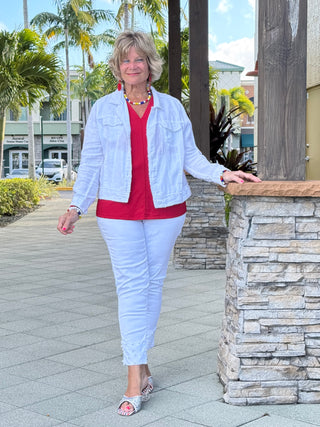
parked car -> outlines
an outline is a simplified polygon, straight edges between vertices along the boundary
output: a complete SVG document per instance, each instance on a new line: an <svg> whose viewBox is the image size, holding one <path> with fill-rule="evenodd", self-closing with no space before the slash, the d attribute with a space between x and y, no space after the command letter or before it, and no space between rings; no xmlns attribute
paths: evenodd
<svg viewBox="0 0 320 427"><path fill-rule="evenodd" d="M62 181L63 179L67 179L67 165L64 159L45 159L44 161L39 164L36 170L36 174L38 177L43 176L47 178L47 179L51 181L58 182Z"/></svg>
<svg viewBox="0 0 320 427"><path fill-rule="evenodd" d="M13 169L11 172L6 175L6 179L21 178L27 178L29 177L29 173L28 169Z"/></svg>

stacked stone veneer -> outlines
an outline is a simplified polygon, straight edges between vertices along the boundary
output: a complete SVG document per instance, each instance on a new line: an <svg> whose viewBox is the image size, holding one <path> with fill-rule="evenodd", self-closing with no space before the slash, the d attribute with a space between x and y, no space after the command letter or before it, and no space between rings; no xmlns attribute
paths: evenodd
<svg viewBox="0 0 320 427"><path fill-rule="evenodd" d="M291 183L281 182L272 182L257 184L229 185L228 190L233 196L227 246L225 311L218 357L218 373L225 390L224 401L235 405L293 403L320 403L320 181Z"/></svg>
<svg viewBox="0 0 320 427"><path fill-rule="evenodd" d="M174 264L176 268L195 269L224 269L226 260L226 246L227 230L225 218L225 204L223 191L213 184L200 180L196 179L189 175L187 178L193 195L187 200L187 214L185 223L181 233L176 242L174 250Z"/></svg>

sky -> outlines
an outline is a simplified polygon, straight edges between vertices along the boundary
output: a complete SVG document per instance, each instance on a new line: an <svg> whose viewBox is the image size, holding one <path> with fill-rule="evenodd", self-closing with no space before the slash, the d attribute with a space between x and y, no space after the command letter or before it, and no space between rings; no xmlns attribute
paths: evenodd
<svg viewBox="0 0 320 427"><path fill-rule="evenodd" d="M209 60L218 60L245 67L245 69L241 76L244 79L251 79L244 74L254 69L255 60L254 45L255 21L255 0L208 0L209 4L209 50L208 54ZM23 0L0 0L0 30L5 30L9 31L18 30L23 28ZM28 8L29 20L40 12L47 11L55 13L56 9L53 0L28 0ZM94 8L99 9L107 9L113 11L117 11L121 0L93 0ZM141 16L137 16L137 29L148 30L150 27L150 22ZM95 62L105 61L108 53L104 48L100 48L94 55ZM71 65L81 64L81 57L76 50L71 50ZM188 0L180 0L181 7L188 16ZM100 26L96 32L101 32L105 29Z"/></svg>

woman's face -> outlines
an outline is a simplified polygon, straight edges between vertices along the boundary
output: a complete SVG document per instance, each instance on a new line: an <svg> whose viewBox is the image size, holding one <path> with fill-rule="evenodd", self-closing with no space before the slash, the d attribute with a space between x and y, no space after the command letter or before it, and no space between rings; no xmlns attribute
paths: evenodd
<svg viewBox="0 0 320 427"><path fill-rule="evenodd" d="M137 53L135 47L131 47L128 52L128 56L124 58L120 64L120 71L122 80L128 85L135 85L133 86L141 85L145 85L149 75L149 67L147 63L146 57L141 55Z"/></svg>

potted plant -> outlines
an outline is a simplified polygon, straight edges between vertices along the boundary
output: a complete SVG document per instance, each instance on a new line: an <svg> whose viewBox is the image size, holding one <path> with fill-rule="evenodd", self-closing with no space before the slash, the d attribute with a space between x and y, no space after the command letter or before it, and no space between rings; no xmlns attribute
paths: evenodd
<svg viewBox="0 0 320 427"><path fill-rule="evenodd" d="M240 152L236 149L228 150L223 150L225 142L230 135L235 132L235 127L234 123L235 119L243 113L238 106L232 108L226 112L226 106L222 105L217 114L211 102L210 104L210 160L218 163L233 171L241 170L247 172L255 173L254 166L256 165L250 160L243 161L243 158L246 152Z"/></svg>

